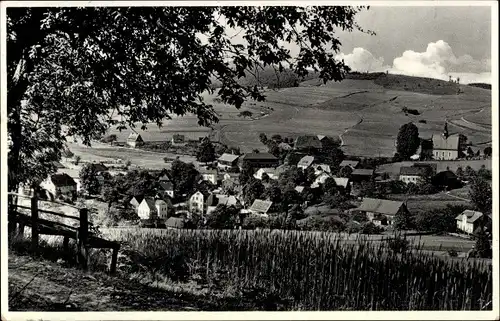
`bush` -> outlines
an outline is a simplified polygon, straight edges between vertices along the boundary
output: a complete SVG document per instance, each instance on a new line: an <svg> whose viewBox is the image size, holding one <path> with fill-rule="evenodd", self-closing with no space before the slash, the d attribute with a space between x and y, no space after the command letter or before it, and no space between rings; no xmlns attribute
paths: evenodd
<svg viewBox="0 0 500 321"><path fill-rule="evenodd" d="M404 237L399 236L401 235L396 235L395 237L387 241L388 243L389 249L390 249L395 253L401 254L406 253L409 249L410 248L408 240Z"/></svg>
<svg viewBox="0 0 500 321"><path fill-rule="evenodd" d="M458 252L454 249L449 249L448 251L448 255L451 257L458 257Z"/></svg>
<svg viewBox="0 0 500 321"><path fill-rule="evenodd" d="M372 235L376 234L380 234L383 232L383 228L380 227L376 225L371 222L367 222L362 226L361 233L364 234Z"/></svg>

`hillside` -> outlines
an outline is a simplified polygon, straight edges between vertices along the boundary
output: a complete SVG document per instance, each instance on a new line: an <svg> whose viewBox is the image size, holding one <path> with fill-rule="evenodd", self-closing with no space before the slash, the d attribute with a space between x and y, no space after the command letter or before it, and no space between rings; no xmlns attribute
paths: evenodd
<svg viewBox="0 0 500 321"><path fill-rule="evenodd" d="M162 129L152 124L144 131L139 131L145 140L152 141L169 140L174 133L181 132L189 137L195 138L208 135L213 139L230 146L240 146L243 153L256 149L265 150L265 146L259 142L259 133L265 133L269 136L275 134L290 137L295 137L305 134L338 136L342 139L344 151L348 154L359 156L392 156L395 150L394 143L399 129L404 123L413 122L418 126L421 137L429 137L433 134L441 132L446 119L450 120L449 129L451 133L463 133L475 144L491 142L491 90L465 85L459 85L440 80L379 73L366 74L354 73L341 82L330 82L325 85L317 78L301 82L298 87L265 90L266 102L246 101L239 110L218 101L207 92L204 96L205 101L212 104L219 117L219 123L209 128L198 127L196 116L173 117L164 122ZM418 115L406 114L402 111L404 107L417 110ZM119 140L125 140L129 131L120 132L113 130L119 136ZM239 115L244 110L250 111L253 117L245 118Z"/></svg>

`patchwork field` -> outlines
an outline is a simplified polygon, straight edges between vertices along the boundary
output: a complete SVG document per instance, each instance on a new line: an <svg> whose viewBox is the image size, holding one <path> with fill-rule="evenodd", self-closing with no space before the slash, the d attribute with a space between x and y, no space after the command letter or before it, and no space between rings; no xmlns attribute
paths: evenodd
<svg viewBox="0 0 500 321"><path fill-rule="evenodd" d="M137 130L146 141L161 141L170 140L174 133L181 133L192 139L208 136L213 140L232 146L239 146L244 153L258 148L263 151L267 148L259 142L259 133L265 133L269 136L275 134L293 137L305 134L341 136L346 154L361 156L392 156L395 151L395 139L401 125L411 121L418 125L420 137L429 137L433 134L441 132L446 119L450 121L449 126L450 133L463 133L475 144L482 148L491 142L491 90L467 86L460 86L461 94L452 93L447 82L400 76L394 76L394 86L390 83L392 75L388 75L384 81L347 79L339 83L334 82L323 85L316 80L312 80L301 83L299 87L276 90L265 90L266 102L249 101L244 103L240 110L217 101L213 95L204 94L205 102L212 103L221 120L210 128L198 126L196 117L192 115L165 120L161 128L151 123L146 131ZM126 158L135 158L131 150L111 151L101 150L97 152L86 150L93 155L101 157L113 157L116 153ZM118 141L125 141L129 134L128 130L122 131L110 130L118 136ZM152 163L155 156L141 152L141 163ZM418 110L419 115L406 114L401 110L405 107ZM248 118L240 117L240 111L249 110L253 115ZM412 85L406 91L399 88L403 83ZM432 86L438 86L432 95ZM421 84L423 89L418 92Z"/></svg>

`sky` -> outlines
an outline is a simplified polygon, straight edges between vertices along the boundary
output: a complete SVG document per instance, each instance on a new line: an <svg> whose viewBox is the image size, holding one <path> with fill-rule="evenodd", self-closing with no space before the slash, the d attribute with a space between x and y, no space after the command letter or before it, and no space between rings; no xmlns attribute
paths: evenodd
<svg viewBox="0 0 500 321"><path fill-rule="evenodd" d="M357 31L349 33L341 31L337 32L342 45L336 58L342 59L355 71L367 71L372 72L379 71L448 80L450 75L455 79L460 76L460 83L484 82L491 83L491 8L483 6L428 7L390 7L372 6L367 10L358 13L356 20L362 28L374 31L377 35L370 35ZM298 53L298 47L293 44L286 44L293 55Z"/></svg>

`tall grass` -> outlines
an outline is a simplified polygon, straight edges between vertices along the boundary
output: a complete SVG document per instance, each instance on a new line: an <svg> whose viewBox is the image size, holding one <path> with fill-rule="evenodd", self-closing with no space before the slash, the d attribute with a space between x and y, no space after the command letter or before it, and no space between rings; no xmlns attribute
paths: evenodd
<svg viewBox="0 0 500 321"><path fill-rule="evenodd" d="M363 238L347 242L336 234L286 231L178 230L117 230L107 233L107 237L124 242L124 253L130 257L127 264L146 266L165 276L182 280L196 276L205 282L217 282L218 286L240 289L263 289L274 297L288 302L287 307L293 309L322 310L471 310L491 309L492 289L492 267L476 261L445 260L423 253L418 249L398 254L387 247L387 242L372 243Z"/></svg>

